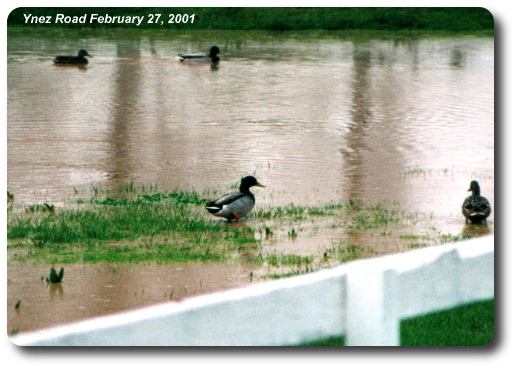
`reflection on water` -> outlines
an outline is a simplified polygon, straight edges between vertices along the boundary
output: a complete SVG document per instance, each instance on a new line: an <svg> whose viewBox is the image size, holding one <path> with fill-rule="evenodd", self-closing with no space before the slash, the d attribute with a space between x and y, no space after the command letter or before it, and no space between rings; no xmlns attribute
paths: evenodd
<svg viewBox="0 0 517 369"><path fill-rule="evenodd" d="M487 235L491 233L492 231L489 225L487 224L472 224L468 223L470 224L465 224L461 232L462 236L467 238L470 237L477 237Z"/></svg>
<svg viewBox="0 0 517 369"><path fill-rule="evenodd" d="M111 164L107 172L110 173L110 179L114 179L113 184L116 183L116 178L127 178L131 176L131 163L130 146L129 148L131 126L135 124L138 103L140 99L140 86L142 79L142 64L130 61L140 59L140 46L139 42L131 43L123 43L117 42L116 47L116 57L114 58L113 83L113 93L110 97L110 108L107 115L109 128L107 142L110 146L106 153L108 154L107 161Z"/></svg>
<svg viewBox="0 0 517 369"><path fill-rule="evenodd" d="M53 68L49 57L60 50L57 39L41 43L19 36L9 39L8 88L8 187L20 202L61 202L72 196L74 187L85 190L92 184L115 185L129 181L156 183L163 189L177 187L203 189L210 187L225 190L243 174L254 172L269 188L258 194L258 204L319 203L353 197L369 200L391 199L412 210L429 211L444 217L460 217L457 204L448 198L460 199L466 195L465 184L476 177L488 199L493 199L493 41L487 38L456 38L401 41L356 40L334 38L298 40L282 37L256 41L249 37L221 43L225 58L216 72L206 65L188 66L175 62L174 53L201 49L202 42L187 39L87 39L84 45L96 55L85 71L74 68Z"/></svg>
<svg viewBox="0 0 517 369"><path fill-rule="evenodd" d="M493 215L487 228L473 230L466 226L460 209L471 179L479 180L483 194L494 205L494 59L492 39L467 37L394 40L345 39L329 34L301 37L215 32L192 37L152 31L135 38L119 33L114 37L37 37L29 34L10 36L8 42L8 189L19 203L50 202L59 205L74 196L74 188L86 191L92 184L115 187L130 180L147 184L156 183L160 189L185 188L226 190L244 174L254 173L268 187L255 192L258 207L291 203L311 205L353 198L369 202L391 201L407 213L416 212L432 216L433 223L443 234L473 234L493 231ZM280 249L292 253L309 254L333 237L346 238L357 244L371 245L370 234L339 230L281 242ZM96 267L76 266L74 270L92 285L94 300L103 309L82 305L85 312L110 311L159 301L153 297L131 298L127 296L103 302L105 283L88 281ZM176 53L202 51L215 42L220 45L222 61L215 70L206 65L184 65L175 61ZM75 50L79 43L95 56L85 69L52 67L52 55ZM55 300L69 301L68 284L74 273L60 291L37 286ZM131 285L142 286L146 273L124 273ZM378 247L385 251L396 251L394 241L387 236ZM234 270L233 279L242 282L247 277ZM67 316L56 311L52 325ZM18 288L13 276L8 289ZM169 271L159 275L160 282L168 276ZM120 293L140 293L129 289ZM79 306L64 308L78 311Z"/></svg>

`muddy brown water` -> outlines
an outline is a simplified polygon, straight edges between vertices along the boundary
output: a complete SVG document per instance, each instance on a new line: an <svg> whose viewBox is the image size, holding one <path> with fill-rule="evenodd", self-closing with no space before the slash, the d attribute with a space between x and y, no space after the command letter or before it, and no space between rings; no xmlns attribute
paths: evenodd
<svg viewBox="0 0 517 369"><path fill-rule="evenodd" d="M191 263L179 265L145 265L141 264L123 265L100 264L70 265L65 266L65 273L62 283L48 284L41 278L48 275L50 265L32 265L12 263L8 267L8 331L16 330L23 331L39 329L97 316L170 301L179 301L187 297L240 286L253 282L253 276L249 274L253 267L234 264L223 264ZM14 308L19 300L19 308Z"/></svg>
<svg viewBox="0 0 517 369"><path fill-rule="evenodd" d="M253 173L268 187L256 190L257 206L314 205L354 198L368 202L389 201L397 204L403 211L427 214L440 232L454 235L466 233L460 207L472 178L480 181L482 192L494 205L494 54L492 37L464 37L397 39L356 39L327 34L299 37L249 33L214 33L195 36L165 34L152 31L136 37L83 35L79 36L15 34L8 37L8 121L7 128L8 190L13 193L17 204L48 202L61 206L74 196L74 189L87 193L91 185L114 187L129 181L158 185L160 189L184 188L228 190L242 175ZM69 266L61 292L38 281L47 266L9 265L9 310L21 298L22 309L9 312L9 328L32 329L162 301L173 287L179 298L184 284L192 292L202 280L203 292L245 284L252 268L235 265L117 266L112 274L109 266L85 265ZM368 234L353 235L336 230L276 243L277 250L304 255L323 249L330 239L353 237L382 253L398 251L395 241L385 237L379 243ZM203 50L216 41L222 49L219 68L202 65L184 65L175 61L176 53ZM53 54L74 53L80 44L94 56L86 68L62 68L51 65ZM493 232L494 215L490 216L488 232ZM190 269L179 274L175 267Z"/></svg>

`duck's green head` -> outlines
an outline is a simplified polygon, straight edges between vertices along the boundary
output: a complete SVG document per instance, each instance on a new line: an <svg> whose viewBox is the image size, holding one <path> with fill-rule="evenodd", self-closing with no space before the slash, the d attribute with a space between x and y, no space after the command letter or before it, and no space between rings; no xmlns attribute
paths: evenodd
<svg viewBox="0 0 517 369"><path fill-rule="evenodd" d="M240 192L248 192L250 188L251 187L256 186L261 187L265 187L264 185L260 184L254 176L247 176L241 179L240 189Z"/></svg>
<svg viewBox="0 0 517 369"><path fill-rule="evenodd" d="M79 57L83 57L87 56L92 57L85 49L81 49L80 51L79 49L78 55Z"/></svg>
<svg viewBox="0 0 517 369"><path fill-rule="evenodd" d="M469 190L467 191L472 191L473 194L479 196L480 194L480 186L478 182L474 180L472 181L471 181Z"/></svg>

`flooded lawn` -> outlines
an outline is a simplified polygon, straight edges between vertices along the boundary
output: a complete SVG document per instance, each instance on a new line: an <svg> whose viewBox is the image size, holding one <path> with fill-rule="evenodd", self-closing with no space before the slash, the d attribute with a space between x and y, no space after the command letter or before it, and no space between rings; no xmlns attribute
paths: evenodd
<svg viewBox="0 0 517 369"><path fill-rule="evenodd" d="M94 33L90 30L66 34L19 31L11 27L8 39L8 191L13 195L8 226L8 330L24 331L165 301L327 267L358 258L397 252L494 232L494 210L485 228L466 225L460 209L472 179L480 181L482 194L494 205L494 55L492 38L461 36L436 38L357 38L335 33L278 34L250 32L197 32L186 34L168 31ZM257 203L254 212L239 225L223 223L203 211L204 200L235 189L242 175L253 174L268 187L254 190ZM203 51L216 42L221 49L220 67L182 65L174 59L179 52ZM94 56L85 69L54 67L51 62L53 54L76 53L80 45ZM53 265L66 267L63 285L47 285L42 279ZM119 191L130 183L146 185L145 190ZM126 196L130 203L108 202Z"/></svg>

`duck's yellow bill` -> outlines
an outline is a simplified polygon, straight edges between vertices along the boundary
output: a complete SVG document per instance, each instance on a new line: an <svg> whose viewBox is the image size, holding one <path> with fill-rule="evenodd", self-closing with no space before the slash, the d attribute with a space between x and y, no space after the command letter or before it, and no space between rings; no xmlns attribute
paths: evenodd
<svg viewBox="0 0 517 369"><path fill-rule="evenodd" d="M256 186L261 187L265 187L267 186L260 184L262 183L257 182Z"/></svg>

